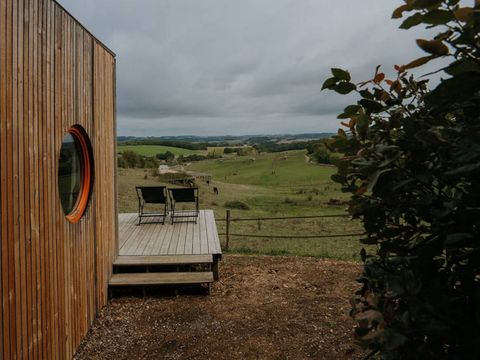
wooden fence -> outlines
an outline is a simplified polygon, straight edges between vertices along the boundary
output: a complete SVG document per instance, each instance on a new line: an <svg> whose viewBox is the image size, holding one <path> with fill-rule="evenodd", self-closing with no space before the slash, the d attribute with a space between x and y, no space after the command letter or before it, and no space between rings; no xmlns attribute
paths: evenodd
<svg viewBox="0 0 480 360"><path fill-rule="evenodd" d="M226 222L225 233L221 233L218 235L225 236L226 241L225 244L225 251L229 251L230 239L232 237L256 238L277 239L314 239L327 238L350 237L361 236L365 233L346 233L322 235L318 234L306 235L266 235L233 233L230 231L232 222L275 220L311 219L326 218L348 218L351 216L347 214L334 214L320 215L298 216L273 217L251 218L231 218L231 210L226 210L226 217L223 219L217 219L217 221Z"/></svg>

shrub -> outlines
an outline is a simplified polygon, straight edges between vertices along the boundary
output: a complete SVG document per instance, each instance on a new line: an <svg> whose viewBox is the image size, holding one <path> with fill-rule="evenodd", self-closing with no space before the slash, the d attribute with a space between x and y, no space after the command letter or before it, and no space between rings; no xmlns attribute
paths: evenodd
<svg viewBox="0 0 480 360"><path fill-rule="evenodd" d="M376 245L375 255L367 255L363 249L361 255L364 265L363 275L359 280L362 286L353 301L352 314L357 321L356 335L360 341L382 359L476 359L480 358L480 121L480 1L475 1L475 7L461 7L458 1L411 0L396 10L392 17L398 18L411 11L400 27L406 29L422 23L432 27L441 26L440 32L431 40L418 39L416 44L428 54L403 66L396 65L397 77L388 80L378 67L371 80L357 84L352 83L349 72L332 68L332 75L322 86L342 94L357 92L361 99L355 104L348 106L340 116L347 131L340 129L331 145L346 156L336 162L339 171L332 178L342 184L343 190L352 194L349 209L353 217L362 219L366 233L362 243ZM449 57L452 61L442 69L444 78L432 91L428 90L426 79L417 80L406 72L439 57Z"/></svg>
<svg viewBox="0 0 480 360"><path fill-rule="evenodd" d="M162 153L156 154L156 158L159 160L163 160L169 162L173 161L175 159L175 155L171 152L169 151L164 152L166 153Z"/></svg>
<svg viewBox="0 0 480 360"><path fill-rule="evenodd" d="M248 210L249 208L249 207L246 203L239 201L228 201L224 203L224 207L227 208L231 209Z"/></svg>

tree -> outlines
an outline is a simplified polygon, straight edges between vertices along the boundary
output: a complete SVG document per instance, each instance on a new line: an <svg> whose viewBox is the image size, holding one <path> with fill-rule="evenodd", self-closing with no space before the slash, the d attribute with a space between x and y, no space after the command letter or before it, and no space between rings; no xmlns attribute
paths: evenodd
<svg viewBox="0 0 480 360"><path fill-rule="evenodd" d="M164 160L168 162L172 162L175 158L175 154L169 151L164 152L166 153L162 153L156 154L156 158L159 160Z"/></svg>
<svg viewBox="0 0 480 360"><path fill-rule="evenodd" d="M328 147L328 138L324 138L326 139L321 139L313 142L309 142L306 147L308 154L315 159L315 161L321 164L331 164L331 160L332 154Z"/></svg>
<svg viewBox="0 0 480 360"><path fill-rule="evenodd" d="M332 178L341 184L344 191L352 194L349 209L353 217L361 219L366 230L361 243L374 246L376 250L370 254L364 249L360 252L365 266L359 282L363 285L353 300L352 316L357 320L356 335L360 342L372 350L371 354L383 359L480 359L480 29L480 1L476 0L472 8L461 6L458 0L408 0L393 12L393 19L409 15L399 26L405 30L421 24L440 30L432 40L418 39L416 44L428 54L401 66L396 65L397 78L388 80L378 66L371 80L354 84L349 73L341 69L332 69L332 75L322 86L342 94L357 92L360 98L357 103L346 107L339 117L346 129L340 129L330 145L345 156L337 162L338 172ZM428 90L428 79L417 80L407 72L440 57L450 59L449 65L439 70L444 78L433 90Z"/></svg>

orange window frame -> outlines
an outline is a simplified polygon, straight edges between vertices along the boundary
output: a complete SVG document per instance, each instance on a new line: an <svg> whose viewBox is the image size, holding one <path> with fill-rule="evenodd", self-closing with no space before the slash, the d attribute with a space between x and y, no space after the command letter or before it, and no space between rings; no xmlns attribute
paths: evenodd
<svg viewBox="0 0 480 360"><path fill-rule="evenodd" d="M77 126L73 126L68 131L72 136L79 146L81 154L82 173L81 180L81 189L73 209L66 217L69 222L74 223L78 223L84 214L88 206L91 189L93 180L91 151L87 134L83 129Z"/></svg>

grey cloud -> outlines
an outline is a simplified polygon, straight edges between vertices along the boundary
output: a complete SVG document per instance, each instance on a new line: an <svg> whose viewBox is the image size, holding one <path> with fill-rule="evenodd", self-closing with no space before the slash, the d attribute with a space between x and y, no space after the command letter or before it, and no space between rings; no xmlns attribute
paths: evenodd
<svg viewBox="0 0 480 360"><path fill-rule="evenodd" d="M333 131L338 125L335 115L353 98L337 96L329 92L319 91L332 66L351 69L354 79L362 80L371 76L376 65L381 63L390 72L395 63L404 63L421 54L414 44L414 39L424 35L423 31L415 33L397 30L399 23L390 19L391 11L402 1L354 0L320 1L316 0L176 0L59 0L65 7L117 54L118 134L125 135L229 134Z"/></svg>

